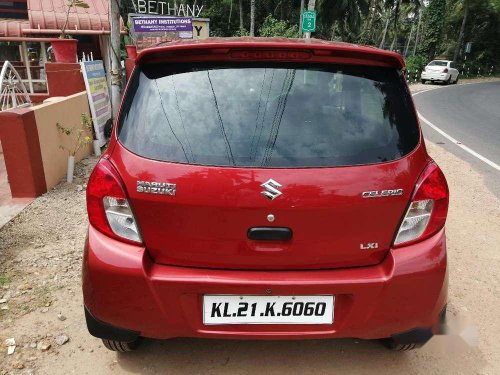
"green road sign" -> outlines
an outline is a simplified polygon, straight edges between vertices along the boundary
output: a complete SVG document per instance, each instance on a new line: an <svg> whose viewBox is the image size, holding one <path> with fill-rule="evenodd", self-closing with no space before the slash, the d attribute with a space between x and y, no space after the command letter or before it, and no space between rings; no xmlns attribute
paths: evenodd
<svg viewBox="0 0 500 375"><path fill-rule="evenodd" d="M316 30L316 18L317 12L314 10L307 10L309 11L304 11L302 17L302 23L301 27L303 32L315 32Z"/></svg>

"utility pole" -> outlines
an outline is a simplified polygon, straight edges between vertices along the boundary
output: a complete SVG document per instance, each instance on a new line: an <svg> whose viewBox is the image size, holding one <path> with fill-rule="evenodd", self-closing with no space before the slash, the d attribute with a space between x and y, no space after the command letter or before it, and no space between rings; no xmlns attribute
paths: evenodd
<svg viewBox="0 0 500 375"><path fill-rule="evenodd" d="M309 0L308 5L308 10L315 10L315 0ZM310 39L311 37L311 32L306 32L305 31L304 36L306 39Z"/></svg>
<svg viewBox="0 0 500 375"><path fill-rule="evenodd" d="M110 24L111 64L111 94L112 116L115 120L121 100L122 76L122 70L120 58L120 11L119 13L120 5L119 0L111 0L110 11Z"/></svg>

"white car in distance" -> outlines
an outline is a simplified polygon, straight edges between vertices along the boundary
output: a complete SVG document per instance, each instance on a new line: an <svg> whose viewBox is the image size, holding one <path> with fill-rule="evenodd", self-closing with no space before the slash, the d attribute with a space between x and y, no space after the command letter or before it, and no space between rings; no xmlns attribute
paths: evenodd
<svg viewBox="0 0 500 375"><path fill-rule="evenodd" d="M451 83L456 84L458 81L459 72L456 68L455 62L447 60L433 60L424 69L421 74L421 82L426 83L427 81L436 82L442 82L446 84L450 84Z"/></svg>

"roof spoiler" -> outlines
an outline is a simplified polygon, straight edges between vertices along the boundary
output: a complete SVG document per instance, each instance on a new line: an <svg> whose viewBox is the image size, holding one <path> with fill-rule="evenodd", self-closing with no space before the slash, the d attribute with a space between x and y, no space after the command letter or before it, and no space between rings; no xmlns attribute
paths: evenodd
<svg viewBox="0 0 500 375"><path fill-rule="evenodd" d="M404 61L402 56L394 52L382 50L372 47L338 43L321 43L275 42L264 42L260 41L252 42L233 42L218 41L220 42L178 44L174 43L142 50L137 57L135 64L175 62L216 61L229 61L233 60L256 61L297 61L380 66L404 69Z"/></svg>

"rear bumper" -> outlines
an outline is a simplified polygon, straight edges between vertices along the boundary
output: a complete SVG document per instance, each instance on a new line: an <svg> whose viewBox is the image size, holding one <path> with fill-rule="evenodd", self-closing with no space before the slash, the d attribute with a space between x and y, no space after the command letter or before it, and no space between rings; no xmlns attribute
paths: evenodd
<svg viewBox="0 0 500 375"><path fill-rule="evenodd" d="M448 73L442 73L438 72L434 73L434 72L431 73L423 71L421 75L421 79L423 80L438 81L446 81L450 78L450 74Z"/></svg>
<svg viewBox="0 0 500 375"><path fill-rule="evenodd" d="M438 324L440 313L446 304L447 290L446 248L444 230L421 243L391 251L383 262L376 266L333 270L303 271L238 271L177 267L154 264L144 248L122 243L111 239L90 227L85 247L83 270L83 290L85 307L94 318L111 326L137 332L142 336L151 338L192 337L271 339L354 337L366 339L382 338L417 328L432 328ZM336 296L334 324L328 325L235 325L204 326L202 322L202 295L207 294L265 294L267 290L276 295L332 294Z"/></svg>

